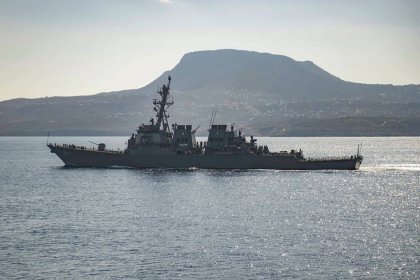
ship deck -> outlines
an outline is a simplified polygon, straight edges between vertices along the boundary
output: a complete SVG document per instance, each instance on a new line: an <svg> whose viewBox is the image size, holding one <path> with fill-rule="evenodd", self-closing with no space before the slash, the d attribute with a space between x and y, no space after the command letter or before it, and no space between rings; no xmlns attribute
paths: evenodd
<svg viewBox="0 0 420 280"><path fill-rule="evenodd" d="M121 150L110 150L108 149L104 150L100 150L96 149L93 147L79 146L72 144L59 144L53 143L55 144L49 143L48 146L51 147L64 149L81 151L85 151L103 153L118 154L122 154L125 152Z"/></svg>

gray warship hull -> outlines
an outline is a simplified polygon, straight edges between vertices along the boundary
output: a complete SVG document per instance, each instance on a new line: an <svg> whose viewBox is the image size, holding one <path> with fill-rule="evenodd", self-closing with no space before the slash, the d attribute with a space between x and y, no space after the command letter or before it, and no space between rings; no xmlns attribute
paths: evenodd
<svg viewBox="0 0 420 280"><path fill-rule="evenodd" d="M228 154L214 154L210 155L202 154L143 155L139 155L116 151L101 151L90 149L83 149L60 146L49 144L50 151L56 154L64 163L68 167L86 167L107 168L120 167L141 169L158 168L169 168L188 169L192 168L205 169L263 169L286 170L358 170L363 159L359 157L331 158L309 159L302 159L288 154L282 155Z"/></svg>

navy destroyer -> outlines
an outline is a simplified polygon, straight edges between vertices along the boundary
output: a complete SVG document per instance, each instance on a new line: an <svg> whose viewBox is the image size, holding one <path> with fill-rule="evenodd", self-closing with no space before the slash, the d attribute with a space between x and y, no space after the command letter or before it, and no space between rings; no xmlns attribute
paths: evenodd
<svg viewBox="0 0 420 280"><path fill-rule="evenodd" d="M174 124L170 126L168 120L168 109L174 102L169 99L171 78L169 75L167 83L157 90L159 98L153 100L153 109L156 113L156 118L151 119L149 123L140 125L135 133L128 139L127 146L123 151L107 149L105 143L99 143L96 148L88 148L84 146L78 146L71 144L58 144L46 143L52 153L54 153L64 162L65 166L78 167L123 167L144 169L151 168L194 168L217 169L266 169L289 170L358 170L362 160L359 145L356 154L346 157L312 158L305 158L301 150L271 152L267 146L257 146L257 139L252 136L248 139L232 126L213 124L214 114L208 131L209 133L207 141L196 141L195 132L191 125Z"/></svg>

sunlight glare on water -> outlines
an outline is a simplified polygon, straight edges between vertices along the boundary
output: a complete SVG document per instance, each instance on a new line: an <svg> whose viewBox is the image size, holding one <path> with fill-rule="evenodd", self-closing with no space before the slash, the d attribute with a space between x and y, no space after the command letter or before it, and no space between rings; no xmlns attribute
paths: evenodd
<svg viewBox="0 0 420 280"><path fill-rule="evenodd" d="M192 279L254 279L261 278L332 279L374 278L385 279L406 278L415 279L419 277L419 258L420 208L419 197L420 137L385 138L258 138L259 145L268 145L272 151L302 149L308 157L355 154L358 143L363 143L364 160L360 171L314 171L236 170L230 171L198 170L144 170L122 169L62 168L63 163L45 147L45 138L24 138L0 137L0 278L83 278ZM105 142L111 148L123 147L126 137L53 137L51 142L89 145L88 141Z"/></svg>

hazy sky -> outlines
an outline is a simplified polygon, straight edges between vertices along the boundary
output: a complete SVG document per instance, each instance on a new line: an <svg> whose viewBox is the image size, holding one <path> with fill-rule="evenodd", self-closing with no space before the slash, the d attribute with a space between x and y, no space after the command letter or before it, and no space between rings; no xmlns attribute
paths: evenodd
<svg viewBox="0 0 420 280"><path fill-rule="evenodd" d="M211 1L185 0L79 0L0 0L0 100L21 97L36 97L62 95L80 95L141 87L151 81L163 72L174 67L185 53L198 50L229 48L259 51L285 55L297 60L310 60L331 73L345 80L365 83L420 84L420 1L414 0L350 0L346 1L298 0L283 1L267 0L241 1L237 0Z"/></svg>

